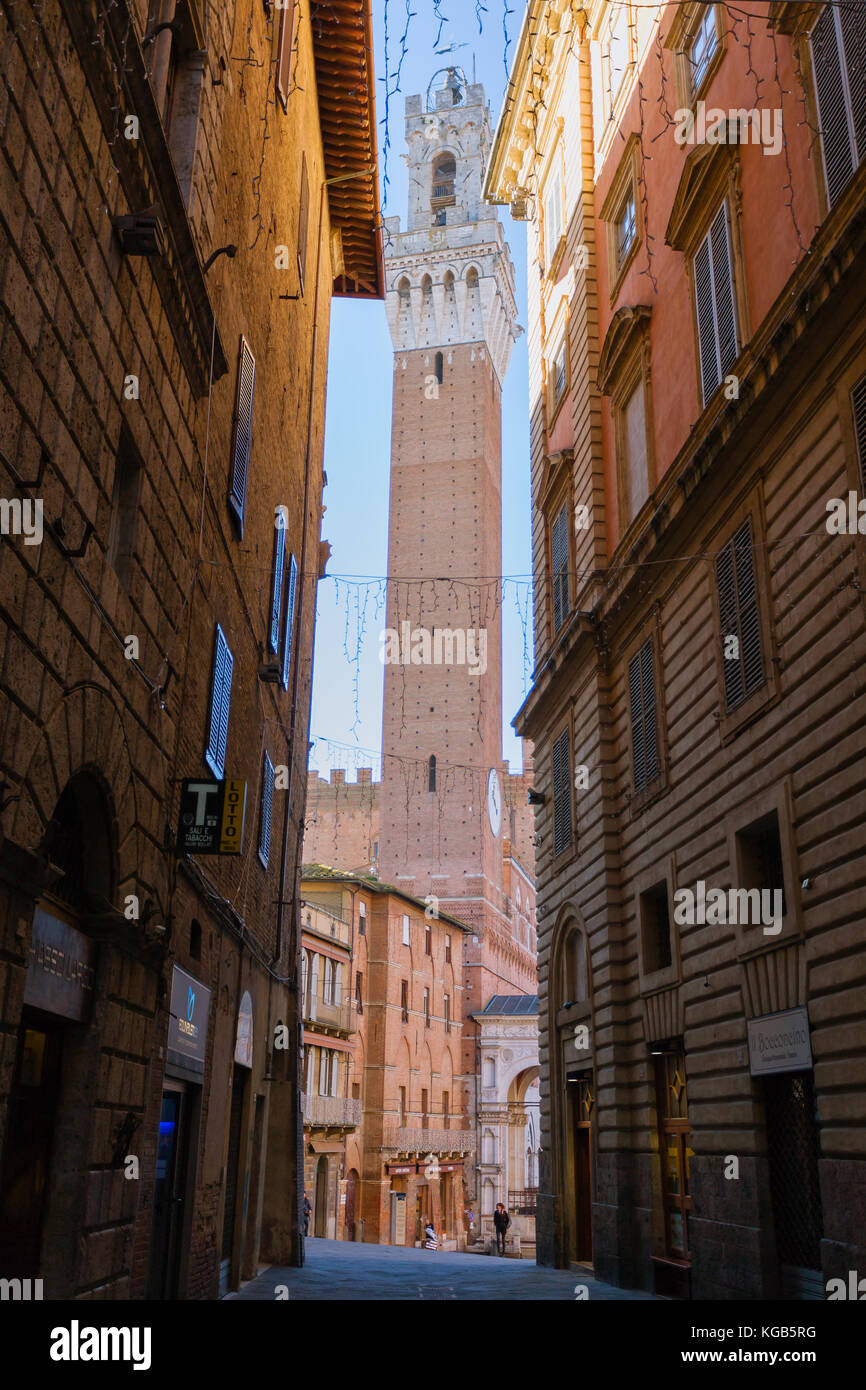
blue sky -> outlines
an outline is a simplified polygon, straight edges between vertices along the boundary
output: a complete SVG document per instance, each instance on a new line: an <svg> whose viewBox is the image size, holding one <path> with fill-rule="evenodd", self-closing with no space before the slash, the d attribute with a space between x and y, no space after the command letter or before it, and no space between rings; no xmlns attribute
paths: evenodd
<svg viewBox="0 0 866 1390"><path fill-rule="evenodd" d="M367 752L381 747L383 669L379 660L378 632L384 626L383 591L379 585L340 581L339 576L384 576L386 570L393 355L382 303L335 299L332 306L324 463L328 479L322 534L332 545L329 576L319 584L313 699L310 764L325 774L331 766L351 769L376 763ZM508 62L513 58L523 7L518 5L505 16L507 0L489 0L479 31L474 0L411 0L413 12L400 74L400 89L389 101L388 190L383 215L406 218L407 178L403 160L405 95L425 92L435 70L451 63L460 64L469 79L483 82L495 125L505 86L503 17L511 40ZM515 346L503 391L503 574L528 577L531 569L527 354L525 332ZM503 753L515 770L520 764L520 745L509 725L526 692L531 662L531 621L525 660L524 628L517 607L528 613L528 586L508 584L503 617ZM409 0L387 0L373 0L380 162L384 163L385 119L385 21L387 16L390 84L393 90ZM526 327L525 229L511 220L507 208L499 210L515 263L519 322ZM437 12L448 20L441 28L440 50L451 44L465 44L451 53L436 53Z"/></svg>

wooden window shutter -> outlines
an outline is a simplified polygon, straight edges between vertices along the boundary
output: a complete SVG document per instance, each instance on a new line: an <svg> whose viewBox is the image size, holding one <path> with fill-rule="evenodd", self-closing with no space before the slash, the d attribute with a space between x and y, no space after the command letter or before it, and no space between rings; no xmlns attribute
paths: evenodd
<svg viewBox="0 0 866 1390"><path fill-rule="evenodd" d="M279 653L280 625L282 602L283 579L285 566L285 527L281 518L275 529L275 543L269 642L270 649L274 654Z"/></svg>
<svg viewBox="0 0 866 1390"><path fill-rule="evenodd" d="M727 200L724 200L713 220L710 230L710 245L713 279L714 301L720 379L726 375L738 357L738 349L729 220Z"/></svg>
<svg viewBox="0 0 866 1390"><path fill-rule="evenodd" d="M738 345L727 200L724 200L696 254L694 265L703 404L708 402L735 361L739 351Z"/></svg>
<svg viewBox="0 0 866 1390"><path fill-rule="evenodd" d="M653 649L652 641L648 639L629 662L629 685L631 716L634 788L637 794L657 778L660 772Z"/></svg>
<svg viewBox="0 0 866 1390"><path fill-rule="evenodd" d="M289 93L291 86L291 73L292 53L294 40L297 0L284 0L284 7L280 11L277 51L276 72L276 89L284 110L287 110Z"/></svg>
<svg viewBox="0 0 866 1390"><path fill-rule="evenodd" d="M857 382L852 391L852 403L861 490L866 496L866 375Z"/></svg>
<svg viewBox="0 0 866 1390"><path fill-rule="evenodd" d="M298 568L295 556L291 553L290 560L283 653L282 678L283 689L288 689L293 641L293 634Z"/></svg>
<svg viewBox="0 0 866 1390"><path fill-rule="evenodd" d="M264 758L260 814L259 857L264 867L268 866L271 835L272 808L274 787L274 765L266 751Z"/></svg>
<svg viewBox="0 0 866 1390"><path fill-rule="evenodd" d="M304 294L306 270L309 215L309 184L307 171L306 158L302 155L301 175L299 199L297 256L301 294Z"/></svg>
<svg viewBox="0 0 866 1390"><path fill-rule="evenodd" d="M572 845L572 818L569 732L567 728L562 731L553 743L553 800L554 822L554 852L557 856Z"/></svg>
<svg viewBox="0 0 866 1390"><path fill-rule="evenodd" d="M833 205L838 199L866 149L866 95L864 91L862 63L866 46L866 18L859 9L846 16L844 21L834 5L827 4L810 34L821 139L829 204Z"/></svg>
<svg viewBox="0 0 866 1390"><path fill-rule="evenodd" d="M551 529L551 547L553 602L553 623L554 633L558 632L566 620L570 606L568 523L568 507L566 502L555 515Z"/></svg>
<svg viewBox="0 0 866 1390"><path fill-rule="evenodd" d="M238 521L242 538L251 449L255 374L255 360L247 342L242 337L239 353L235 410L232 447L229 503Z"/></svg>
<svg viewBox="0 0 866 1390"><path fill-rule="evenodd" d="M204 759L218 780L224 776L233 664L233 657L221 628L218 624L216 628L208 744Z"/></svg>
<svg viewBox="0 0 866 1390"><path fill-rule="evenodd" d="M715 560L719 605L726 708L732 711L765 682L765 678L751 519L747 517ZM732 636L738 639L738 656L725 657L726 639Z"/></svg>

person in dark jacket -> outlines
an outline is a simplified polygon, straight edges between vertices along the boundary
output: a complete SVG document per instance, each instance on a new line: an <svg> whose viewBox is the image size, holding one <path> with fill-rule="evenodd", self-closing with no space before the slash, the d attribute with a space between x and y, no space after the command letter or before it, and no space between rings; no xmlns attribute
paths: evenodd
<svg viewBox="0 0 866 1390"><path fill-rule="evenodd" d="M497 1254L504 1256L505 1252L506 1233L511 1224L511 1219L504 1205L500 1202L496 1204L493 1217L496 1235L497 1249Z"/></svg>
<svg viewBox="0 0 866 1390"><path fill-rule="evenodd" d="M303 1211L304 1233L305 1237L309 1235L309 1231L310 1219L312 1211L312 1207L306 1192L304 1192L303 1201Z"/></svg>

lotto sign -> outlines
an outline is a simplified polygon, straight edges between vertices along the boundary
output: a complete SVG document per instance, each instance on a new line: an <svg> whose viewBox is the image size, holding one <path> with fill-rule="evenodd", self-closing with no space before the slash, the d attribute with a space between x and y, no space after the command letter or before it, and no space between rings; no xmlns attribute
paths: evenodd
<svg viewBox="0 0 866 1390"><path fill-rule="evenodd" d="M177 839L177 852L182 853L211 854L238 854L242 853L246 795L246 782L238 779L213 780L209 781L186 779L182 782Z"/></svg>

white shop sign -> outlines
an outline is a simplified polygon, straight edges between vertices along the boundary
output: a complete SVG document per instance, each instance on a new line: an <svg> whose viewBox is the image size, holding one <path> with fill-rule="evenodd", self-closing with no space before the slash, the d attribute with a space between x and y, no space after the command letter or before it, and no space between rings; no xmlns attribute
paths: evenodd
<svg viewBox="0 0 866 1390"><path fill-rule="evenodd" d="M751 1075L762 1075L800 1071L811 1069L813 1064L811 1051L808 1013L806 1007L802 1007L750 1020L748 1024L748 1037Z"/></svg>

